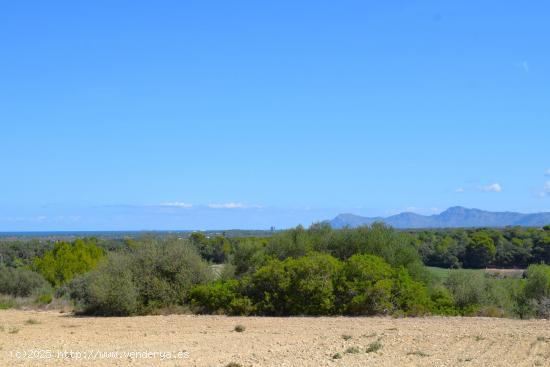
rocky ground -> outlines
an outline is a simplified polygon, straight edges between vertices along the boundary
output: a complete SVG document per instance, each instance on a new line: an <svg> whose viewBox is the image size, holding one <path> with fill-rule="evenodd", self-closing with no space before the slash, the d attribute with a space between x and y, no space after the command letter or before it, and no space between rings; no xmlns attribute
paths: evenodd
<svg viewBox="0 0 550 367"><path fill-rule="evenodd" d="M77 317L67 313L10 310L0 311L0 366L226 366L233 362L235 366L471 366L539 366L550 365L550 321L526 321L484 318L447 318L439 317L396 319L389 318L305 317L281 318L176 315L115 318ZM234 331L237 324L245 327L243 332Z"/></svg>

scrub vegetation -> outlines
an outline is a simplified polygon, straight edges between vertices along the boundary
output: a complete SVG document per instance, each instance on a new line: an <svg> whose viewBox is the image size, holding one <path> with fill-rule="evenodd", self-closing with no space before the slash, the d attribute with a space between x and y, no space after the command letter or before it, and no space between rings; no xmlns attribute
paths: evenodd
<svg viewBox="0 0 550 367"><path fill-rule="evenodd" d="M39 308L61 301L72 304L76 311L84 314L125 316L177 311L215 314L281 316L294 315L378 315L413 316L429 314L526 318L550 318L550 230L549 226L539 229L529 228L399 231L380 223L353 229L347 228L335 230L322 222L307 229L302 227L276 232L269 236L227 237L222 234L213 237L198 231L187 236L147 235L134 239L80 238L71 241L4 240L0 242L0 308L8 308L34 305ZM518 268L514 271L486 270L486 266Z"/></svg>

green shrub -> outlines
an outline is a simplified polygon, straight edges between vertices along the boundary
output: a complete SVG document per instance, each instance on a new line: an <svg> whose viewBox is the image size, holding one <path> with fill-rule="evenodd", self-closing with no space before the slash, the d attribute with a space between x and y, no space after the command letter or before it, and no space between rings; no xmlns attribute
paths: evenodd
<svg viewBox="0 0 550 367"><path fill-rule="evenodd" d="M426 313L429 309L430 303L426 288L421 283L414 281L403 267L394 269L380 257L369 255L354 255L344 263L342 271L341 282L338 288L340 309L346 314L363 315L387 314L399 311L405 314L413 315Z"/></svg>
<svg viewBox="0 0 550 367"><path fill-rule="evenodd" d="M125 315L150 313L157 309L184 304L192 287L198 284L204 283L212 277L207 265L192 247L186 243L175 240L170 240L164 242L148 241L138 245L130 251L122 254L111 253L106 261L100 264L98 268L82 277L75 279L70 288L71 297L82 307L84 312L99 315Z"/></svg>
<svg viewBox="0 0 550 367"><path fill-rule="evenodd" d="M269 239L264 252L269 256L274 257L280 260L283 260L290 257L297 258L304 256L313 249L312 241L307 231L301 226L297 227L274 235Z"/></svg>
<svg viewBox="0 0 550 367"><path fill-rule="evenodd" d="M342 269L341 282L338 290L340 307L344 313L358 315L371 315L390 312L393 308L392 305L393 271L390 265L379 257L371 255L355 255L345 262Z"/></svg>
<svg viewBox="0 0 550 367"><path fill-rule="evenodd" d="M229 280L227 281L218 281L208 284L204 284L198 285L192 288L189 294L189 298L191 305L196 307L201 313L229 313L230 305L239 295L237 290L238 284L238 280Z"/></svg>
<svg viewBox="0 0 550 367"><path fill-rule="evenodd" d="M49 304L52 302L53 298L52 294L43 294L39 296L38 296L36 300L37 303L42 304L44 305Z"/></svg>
<svg viewBox="0 0 550 367"><path fill-rule="evenodd" d="M167 242L148 242L139 247L131 256L131 266L135 283L138 290L140 304L146 308L152 308L168 306L174 304L182 304L187 298L187 293L194 285L207 282L211 278L211 274L206 263L201 258L193 248L185 243L181 243L177 241L169 241Z"/></svg>
<svg viewBox="0 0 550 367"><path fill-rule="evenodd" d="M550 266L542 264L540 265L533 265L529 266L525 273L526 281L524 291L526 298L532 299L539 300L543 298L550 298Z"/></svg>
<svg viewBox="0 0 550 367"><path fill-rule="evenodd" d="M369 344L366 349L366 353L371 353L379 351L382 347L383 346L380 340L380 339L377 340Z"/></svg>
<svg viewBox="0 0 550 367"><path fill-rule="evenodd" d="M421 283L413 280L405 268L402 267L396 270L393 292L394 311L398 311L403 313L406 315L422 315L428 313L431 307L430 301L426 287Z"/></svg>
<svg viewBox="0 0 550 367"><path fill-rule="evenodd" d="M437 287L432 289L430 293L431 305L431 312L435 314L451 316L460 314L459 312L455 307L453 298L449 290L443 287Z"/></svg>
<svg viewBox="0 0 550 367"><path fill-rule="evenodd" d="M231 250L231 245L228 239L223 236L218 236L211 238L206 237L202 232L195 232L191 234L190 239L191 244L195 247L201 257L209 262L220 264L225 262Z"/></svg>
<svg viewBox="0 0 550 367"><path fill-rule="evenodd" d="M138 291L133 279L133 275L130 266L130 259L125 255L111 254L107 261L102 263L96 270L83 278L84 294L80 300L84 307L83 311L88 314L92 314L108 316L125 316L137 313L139 308L138 299Z"/></svg>
<svg viewBox="0 0 550 367"><path fill-rule="evenodd" d="M525 279L516 290L515 294L516 306L516 313L522 318L534 317L545 318L550 318L550 266L542 264L538 265L533 265L529 266L525 273Z"/></svg>
<svg viewBox="0 0 550 367"><path fill-rule="evenodd" d="M334 313L334 280L338 273L340 265L336 259L329 255L314 253L297 259L289 258L283 261L273 260L259 269L253 274L247 287L246 294L255 304L257 311L263 314L278 315L300 314L309 315L318 315Z"/></svg>
<svg viewBox="0 0 550 367"><path fill-rule="evenodd" d="M265 263L264 242L256 239L242 239L233 245L233 250L231 259L231 263L235 266L235 274L240 275L253 272L258 268Z"/></svg>
<svg viewBox="0 0 550 367"><path fill-rule="evenodd" d="M238 332L240 333L245 331L246 329L247 328L243 325L240 324L235 326L234 331Z"/></svg>
<svg viewBox="0 0 550 367"><path fill-rule="evenodd" d="M28 297L34 294L42 292L44 290L49 291L49 283L39 274L30 270L22 268L11 268L0 266L0 293L18 297Z"/></svg>
<svg viewBox="0 0 550 367"><path fill-rule="evenodd" d="M461 314L471 314L477 311L484 301L486 289L486 283L484 275L482 273L460 270L452 270L444 284L451 294L453 298L456 307L461 310Z"/></svg>
<svg viewBox="0 0 550 367"><path fill-rule="evenodd" d="M219 281L206 285L200 285L193 288L190 294L190 301L200 312L237 314L288 315L321 315L338 314L369 315L399 312L406 315L424 314L430 310L430 300L425 286L413 280L405 268L394 269L381 258L371 255L355 255L343 263L328 254L310 253L309 255L295 259L290 257L284 260L273 259L252 274L239 280Z"/></svg>
<svg viewBox="0 0 550 367"><path fill-rule="evenodd" d="M361 352L361 350L357 347L355 346L351 346L346 349L344 353L349 354L356 354Z"/></svg>

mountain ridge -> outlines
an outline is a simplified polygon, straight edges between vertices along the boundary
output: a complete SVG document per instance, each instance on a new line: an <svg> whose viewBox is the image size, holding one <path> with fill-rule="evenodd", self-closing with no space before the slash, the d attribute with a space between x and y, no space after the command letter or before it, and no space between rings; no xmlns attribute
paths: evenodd
<svg viewBox="0 0 550 367"><path fill-rule="evenodd" d="M500 212L485 211L480 209L461 207L463 206L453 206L438 214L428 215L423 215L411 212L405 212L386 217L366 217L348 213L340 214L328 222L333 228L356 227L363 225L369 225L375 222L383 222L396 228L408 229L427 228L457 228L480 227L501 227L512 226L541 227L550 224L550 212L531 213L529 214L508 211Z"/></svg>

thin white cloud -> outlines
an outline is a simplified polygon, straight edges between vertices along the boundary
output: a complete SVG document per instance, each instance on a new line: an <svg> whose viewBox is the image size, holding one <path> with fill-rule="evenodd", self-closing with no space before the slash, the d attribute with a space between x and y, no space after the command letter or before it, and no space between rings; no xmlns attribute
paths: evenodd
<svg viewBox="0 0 550 367"><path fill-rule="evenodd" d="M549 167L546 171L546 176L549 176L550 178L550 169Z"/></svg>
<svg viewBox="0 0 550 367"><path fill-rule="evenodd" d="M544 198L545 197L550 196L550 181L546 181L544 185L541 190L536 193L538 197Z"/></svg>
<svg viewBox="0 0 550 367"><path fill-rule="evenodd" d="M466 190L462 187L460 187L456 189L455 192L460 193L466 192L464 191Z"/></svg>
<svg viewBox="0 0 550 367"><path fill-rule="evenodd" d="M527 60L525 60L520 62L514 63L514 66L521 70L522 70L527 73L529 73L530 70L529 65Z"/></svg>
<svg viewBox="0 0 550 367"><path fill-rule="evenodd" d="M481 187L481 191L486 192L497 192L497 193L502 191L502 186L498 183L494 183L489 185Z"/></svg>
<svg viewBox="0 0 550 367"><path fill-rule="evenodd" d="M234 202L230 202L228 203L222 203L210 204L206 205L210 208L215 209L233 209L244 208L247 206L242 203Z"/></svg>
<svg viewBox="0 0 550 367"><path fill-rule="evenodd" d="M248 205L238 202L230 202L226 203L218 203L208 204L207 207L213 209L237 209L256 208L260 208L263 206L257 205Z"/></svg>
<svg viewBox="0 0 550 367"><path fill-rule="evenodd" d="M529 71L529 66L527 61L523 61L521 64L521 66L524 70L524 71L528 73Z"/></svg>
<svg viewBox="0 0 550 367"><path fill-rule="evenodd" d="M177 201L175 202L170 202L162 203L161 206L175 207L182 208L192 208L193 206L192 204L181 202L177 202Z"/></svg>

